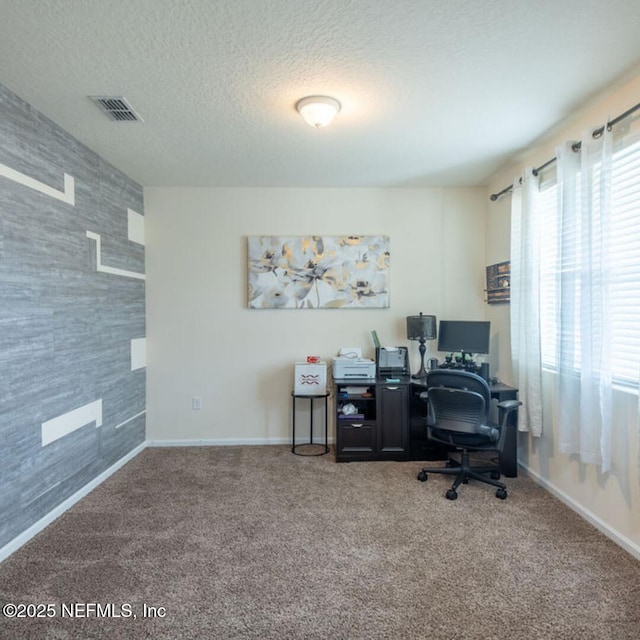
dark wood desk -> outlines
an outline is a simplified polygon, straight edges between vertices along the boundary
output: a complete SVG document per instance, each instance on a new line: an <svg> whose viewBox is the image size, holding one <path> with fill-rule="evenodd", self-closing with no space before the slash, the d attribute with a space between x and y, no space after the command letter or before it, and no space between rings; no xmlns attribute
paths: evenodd
<svg viewBox="0 0 640 640"><path fill-rule="evenodd" d="M517 477L517 410L510 415L503 451L500 457L500 465L502 474L506 477ZM416 444L414 441L422 431L426 435L426 428L421 421L425 418L423 403L413 401L411 405L411 417L412 427L411 432L412 444ZM492 399L497 403L507 400L517 399L518 389L502 383L489 384ZM423 454L424 449L414 452L419 448L414 446L412 459L446 459L447 456L442 454L443 449L439 446L435 448L433 456ZM418 381L412 381L412 395L414 399L420 392L425 390L425 385ZM502 420L502 415L498 414L498 421Z"/></svg>
<svg viewBox="0 0 640 640"><path fill-rule="evenodd" d="M500 457L500 464L502 473L507 477L517 477L517 444L518 422L518 411L514 409L509 418L503 451ZM518 396L518 389L502 383L489 384L491 396L497 403L508 400L517 400ZM498 415L498 421L501 421L503 415Z"/></svg>

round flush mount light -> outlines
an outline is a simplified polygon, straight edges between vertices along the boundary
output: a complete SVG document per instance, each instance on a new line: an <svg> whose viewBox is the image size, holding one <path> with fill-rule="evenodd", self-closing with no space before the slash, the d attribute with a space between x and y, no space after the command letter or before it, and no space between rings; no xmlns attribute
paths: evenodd
<svg viewBox="0 0 640 640"><path fill-rule="evenodd" d="M340 110L341 106L339 101L331 97L325 96L309 96L301 99L296 103L296 109L307 123L314 128L319 128L324 127L331 123Z"/></svg>

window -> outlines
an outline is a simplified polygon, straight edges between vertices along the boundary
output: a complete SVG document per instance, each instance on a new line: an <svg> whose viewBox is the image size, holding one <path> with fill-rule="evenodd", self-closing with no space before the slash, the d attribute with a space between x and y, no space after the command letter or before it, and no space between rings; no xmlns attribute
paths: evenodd
<svg viewBox="0 0 640 640"><path fill-rule="evenodd" d="M614 152L612 166L610 216L607 220L613 250L610 263L605 266L603 286L608 288L611 331L611 363L614 382L638 385L640 366L640 138L630 143L618 143L619 147ZM555 368L558 362L558 348L562 349L577 371L580 367L580 336L577 332L571 335L558 336L559 292L561 282L569 278L578 280L583 277L578 264L564 264L562 273L558 261L560 243L581 243L581 234L578 228L566 230L563 237L559 238L558 203L558 189L554 176L547 176L541 183L539 196L536 203L536 217L542 229L540 286L542 359L545 366ZM597 203L600 181L597 169L591 177L590 195ZM563 308L562 314L579 313L579 298Z"/></svg>

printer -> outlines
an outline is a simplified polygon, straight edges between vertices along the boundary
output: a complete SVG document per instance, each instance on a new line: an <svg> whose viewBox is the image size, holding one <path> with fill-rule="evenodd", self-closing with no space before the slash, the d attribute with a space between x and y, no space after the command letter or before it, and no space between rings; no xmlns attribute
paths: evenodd
<svg viewBox="0 0 640 640"><path fill-rule="evenodd" d="M375 379L376 375L376 364L373 360L362 358L362 353L360 348L350 348L342 347L338 356L333 359L333 377L336 379Z"/></svg>

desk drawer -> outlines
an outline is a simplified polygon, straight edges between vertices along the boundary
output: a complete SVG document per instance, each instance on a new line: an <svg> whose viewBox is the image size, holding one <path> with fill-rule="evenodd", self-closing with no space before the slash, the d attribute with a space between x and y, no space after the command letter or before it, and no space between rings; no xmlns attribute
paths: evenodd
<svg viewBox="0 0 640 640"><path fill-rule="evenodd" d="M339 419L337 426L337 455L353 458L370 456L374 453L376 444L376 425L375 421Z"/></svg>

